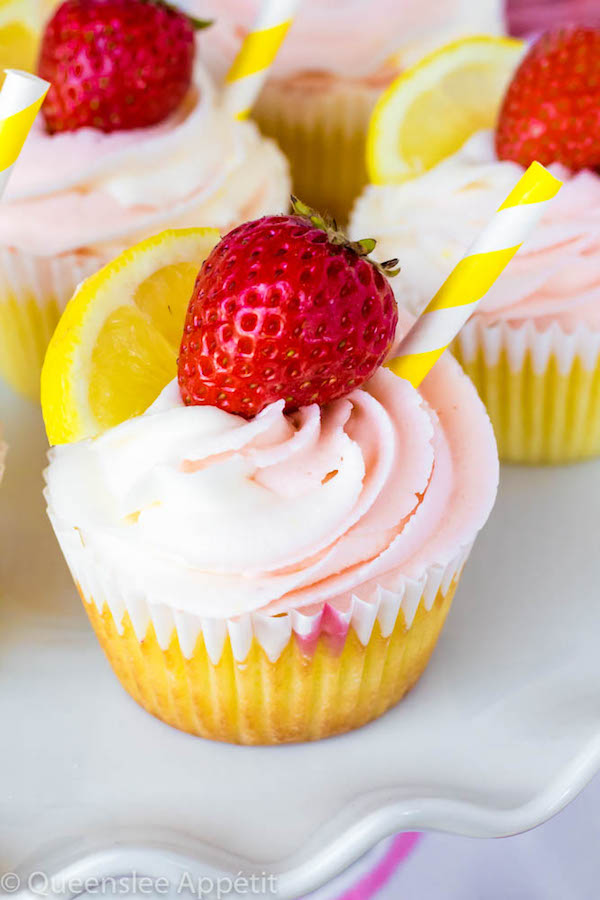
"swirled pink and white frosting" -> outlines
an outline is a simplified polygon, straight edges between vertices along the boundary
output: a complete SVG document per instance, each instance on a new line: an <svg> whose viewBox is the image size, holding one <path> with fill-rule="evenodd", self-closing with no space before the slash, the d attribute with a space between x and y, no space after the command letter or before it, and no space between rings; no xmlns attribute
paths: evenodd
<svg viewBox="0 0 600 900"><path fill-rule="evenodd" d="M393 281L398 303L416 314L424 307L523 173L521 165L496 159L492 133L484 132L474 135L461 150L421 176L398 186L369 186L356 203L350 230L353 236L377 238L376 254L382 259L397 256L401 259L402 275ZM554 322L569 333L581 323L600 331L600 176L587 170L573 175L559 165L552 169L565 183L534 232L480 304L475 316L489 324L506 320L516 325L531 320L541 331Z"/></svg>
<svg viewBox="0 0 600 900"><path fill-rule="evenodd" d="M194 84L182 106L166 121L151 128L107 134L92 128L48 135L41 116L36 120L21 155L0 210L0 244L46 258L81 249L110 254L165 227L210 226L226 230L239 222L288 208L290 184L287 162L274 143L261 137L254 123L234 121L220 108L210 79L201 65L196 67Z"/></svg>
<svg viewBox="0 0 600 900"><path fill-rule="evenodd" d="M391 57L396 70L411 64L433 48L462 35L481 33L500 33L503 29L503 6L499 0L394 0L303 0L284 43L275 60L272 71L274 77L284 79L309 72L322 72L352 80L368 78L384 68ZM200 15L214 19L214 25L201 36L202 52L212 73L221 79L232 61L243 39L254 23L260 5L259 0L181 0L180 5Z"/></svg>
<svg viewBox="0 0 600 900"><path fill-rule="evenodd" d="M419 391L382 368L367 386L323 408L314 405L287 416L280 401L249 421L212 407L183 407L176 382L168 386L147 413L117 426L97 438L52 449L46 474L48 507L58 533L75 530L97 570L115 574L125 594L198 616L225 618L260 611L274 615L325 603L341 608L361 585L385 582L386 573L398 571L416 580L433 564L446 565L471 542L490 514L497 486L498 459L490 422L472 385L450 357L439 362Z"/></svg>

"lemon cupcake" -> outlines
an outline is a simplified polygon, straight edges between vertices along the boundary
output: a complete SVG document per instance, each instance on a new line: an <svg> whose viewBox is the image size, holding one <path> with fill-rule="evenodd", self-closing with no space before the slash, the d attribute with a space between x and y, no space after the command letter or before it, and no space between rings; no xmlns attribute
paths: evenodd
<svg viewBox="0 0 600 900"><path fill-rule="evenodd" d="M162 5L139 0L91 0L87 4L63 3L45 30L39 69L54 84L25 146L0 209L0 374L19 390L34 398L39 392L39 373L44 350L62 309L80 281L106 263L122 248L165 225L210 224L226 230L250 216L286 209L290 190L287 162L273 143L261 137L254 123L232 121L221 111L214 85L195 55L194 30L186 17ZM96 42L85 44L87 32L97 36ZM136 81L138 64L143 77ZM109 40L108 18L113 30Z"/></svg>
<svg viewBox="0 0 600 900"><path fill-rule="evenodd" d="M600 179L592 169L600 159L600 133L594 134L594 112L589 104L588 66L596 67L600 33L578 29L552 34L535 45L519 67L507 93L497 129L474 134L462 148L426 172L399 185L370 185L355 205L351 233L371 230L379 240L378 254L393 246L403 257L403 279L396 279L395 292L399 304L415 313L420 312L534 157L549 166L565 183L531 238L525 242L509 269L490 290L453 345L453 351L475 383L491 415L502 459L520 462L564 462L600 454ZM543 74L551 69L559 86L554 93ZM583 85L575 71L578 65L584 66ZM572 103L579 104L580 122L574 114ZM590 128L584 125L590 108Z"/></svg>
<svg viewBox="0 0 600 900"><path fill-rule="evenodd" d="M493 504L499 473L491 424L470 381L450 356L432 371L418 391L380 366L391 346L398 319L387 274L394 262L378 268L365 256L372 242L349 244L317 216L266 217L237 228L208 252L215 235L192 230L166 233L126 253L82 285L70 303L50 345L42 378L42 403L51 449L46 492L49 516L97 636L122 685L146 710L175 727L207 738L249 744L313 740L353 729L382 714L414 685L425 668L439 636L469 551ZM139 299L152 295L152 307ZM411 323L403 314L401 331ZM195 283L192 278L207 253Z"/></svg>
<svg viewBox="0 0 600 900"><path fill-rule="evenodd" d="M341 222L346 220L353 201L367 181L364 163L364 143L369 118L377 98L402 70L436 46L461 35L503 31L503 4L498 0L439 0L435 2L384 0L337 0L328 3L307 0L301 3L285 43L278 56L254 113L263 132L277 139L291 163L295 192L308 202L327 210ZM215 19L211 33L202 37L203 52L212 73L222 78L245 36L255 22L260 0L188 0L182 5Z"/></svg>

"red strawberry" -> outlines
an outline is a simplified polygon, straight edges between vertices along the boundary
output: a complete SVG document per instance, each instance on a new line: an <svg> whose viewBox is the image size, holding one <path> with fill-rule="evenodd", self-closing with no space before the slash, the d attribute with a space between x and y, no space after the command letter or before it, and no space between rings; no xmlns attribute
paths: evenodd
<svg viewBox="0 0 600 900"><path fill-rule="evenodd" d="M194 28L208 23L195 22L159 0L65 0L47 24L42 41L38 70L40 76L52 83L43 107L43 114L49 132L73 131L83 127L92 127L108 132L146 127L162 121L179 106L191 84L195 51Z"/></svg>
<svg viewBox="0 0 600 900"><path fill-rule="evenodd" d="M573 26L556 29L545 34L534 44L519 67L509 87L501 109L496 135L496 149L499 159L512 160L526 166L536 159L545 164L560 162L572 170L600 167L600 29Z"/></svg>
<svg viewBox="0 0 600 900"><path fill-rule="evenodd" d="M200 269L189 306L178 364L180 392L186 404L209 405L251 418L272 402L285 398L287 412L311 403L323 404L347 394L368 379L382 363L392 344L397 322L397 309L391 286L384 274L395 266L397 259L378 266L367 258L375 241L348 242L332 223L328 223L295 200L296 215L266 217L237 227L219 242Z"/></svg>

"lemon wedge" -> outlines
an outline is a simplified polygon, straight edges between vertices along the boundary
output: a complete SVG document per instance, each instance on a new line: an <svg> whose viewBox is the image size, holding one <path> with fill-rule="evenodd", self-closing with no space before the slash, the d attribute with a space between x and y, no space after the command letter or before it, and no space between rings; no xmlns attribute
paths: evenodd
<svg viewBox="0 0 600 900"><path fill-rule="evenodd" d="M375 184L398 183L423 173L459 149L475 131L494 127L501 100L526 48L521 40L489 36L476 36L455 41L435 51L397 78L379 99L371 119L367 139L367 167L370 181Z"/></svg>
<svg viewBox="0 0 600 900"><path fill-rule="evenodd" d="M41 385L42 409L49 441L52 445L72 442L95 435L146 410L164 387L177 373L177 359L187 308L198 271L220 236L214 228L168 230L131 248L81 284L68 304L49 345L43 367Z"/></svg>

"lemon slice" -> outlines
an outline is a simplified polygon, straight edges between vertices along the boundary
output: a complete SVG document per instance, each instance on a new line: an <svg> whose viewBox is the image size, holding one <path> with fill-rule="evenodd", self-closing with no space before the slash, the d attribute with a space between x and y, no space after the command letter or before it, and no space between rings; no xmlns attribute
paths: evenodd
<svg viewBox="0 0 600 900"><path fill-rule="evenodd" d="M367 165L370 181L376 184L397 183L413 177L431 168L444 158L457 151L475 131L494 127L501 101L524 51L524 42L515 39L486 36L479 36L455 41L430 54L395 80L378 101L371 119L367 139Z"/></svg>
<svg viewBox="0 0 600 900"><path fill-rule="evenodd" d="M215 229L182 229L166 231L131 248L81 284L67 306L49 345L42 373L41 392L43 413L50 444L67 443L93 436L148 409L165 385L177 375L177 360L187 308L201 264L220 238Z"/></svg>
<svg viewBox="0 0 600 900"><path fill-rule="evenodd" d="M43 18L39 0L0 0L0 73L6 68L15 68L32 71L35 66L41 26Z"/></svg>

